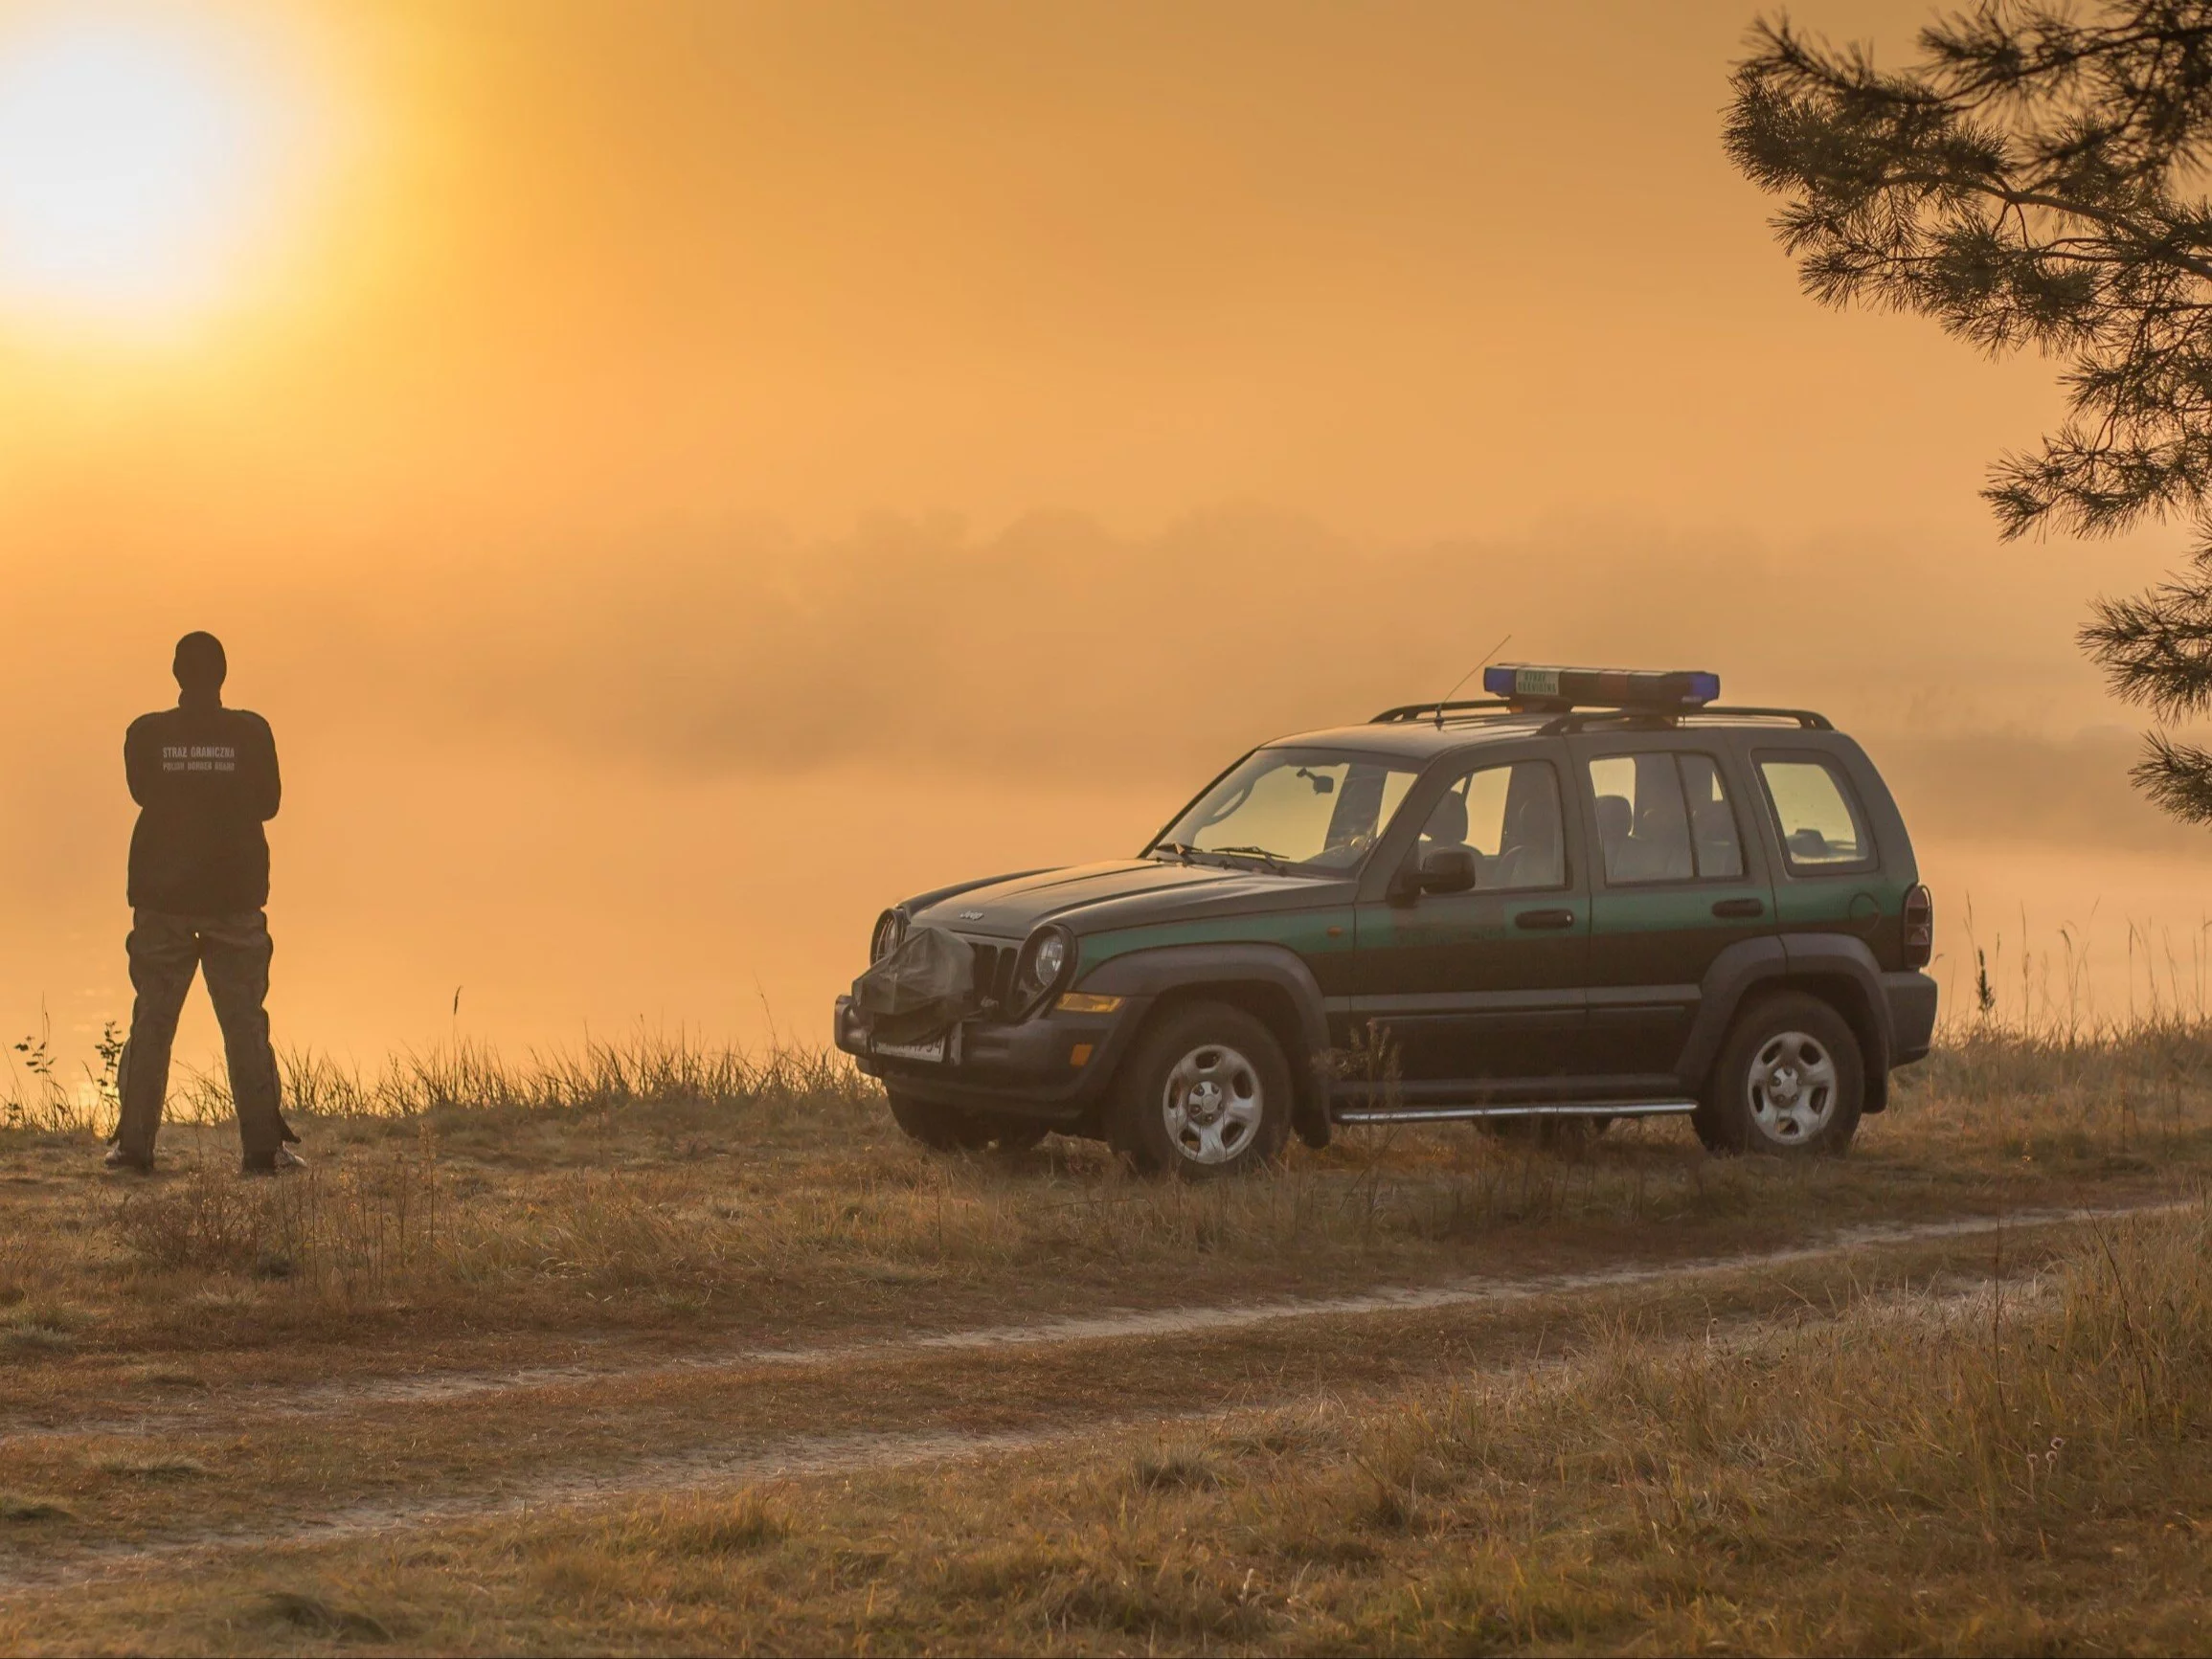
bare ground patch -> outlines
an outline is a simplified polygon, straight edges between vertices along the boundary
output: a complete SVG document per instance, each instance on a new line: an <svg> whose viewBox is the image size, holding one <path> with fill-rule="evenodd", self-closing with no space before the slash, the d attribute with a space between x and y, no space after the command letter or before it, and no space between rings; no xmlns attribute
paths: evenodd
<svg viewBox="0 0 2212 1659"><path fill-rule="evenodd" d="M2078 1226L2034 1282L1831 1284L1776 1274L1765 1300L1689 1330L1637 1318L1635 1298L1607 1300L1570 1341L1487 1364L1434 1364L1384 1387L1337 1387L1235 1402L1197 1416L1150 1412L991 1440L787 1443L769 1460L650 1468L661 1488L567 1487L556 1506L382 1517L362 1533L92 1563L92 1576L12 1590L0 1609L0 1643L31 1651L156 1646L194 1652L290 1650L329 1641L452 1649L1185 1651L1723 1649L2017 1651L2029 1647L2159 1651L2202 1648L2212 1533L2201 1507L2212 1320L2203 1212ZM1335 1320L1369 1348L1436 1312Z"/></svg>
<svg viewBox="0 0 2212 1659"><path fill-rule="evenodd" d="M2177 1203L2212 1173L2212 1041L2163 1027L2124 1042L2033 1042L1984 1033L1939 1052L1841 1163L1714 1162L1676 1126L1648 1126L1562 1154L1453 1130L1361 1134L1259 1180L1199 1190L1127 1179L1095 1149L1057 1142L1023 1159L933 1159L893 1139L869 1090L835 1071L620 1078L433 1077L405 1120L341 1110L310 1121L312 1180L239 1184L226 1130L171 1132L171 1173L141 1184L102 1178L87 1136L0 1136L0 1551L8 1561L0 1643L11 1649L582 1648L1437 1649L1621 1647L1901 1648L2205 1646L2174 1586L2201 1559L2201 1285L2131 1243L2188 1218L2111 1213Z"/></svg>
<svg viewBox="0 0 2212 1659"><path fill-rule="evenodd" d="M15 1482L64 1494L73 1505L71 1525L26 1537L0 1580L23 1586L203 1551L327 1542L557 1506L1072 1442L1140 1422L1156 1425L1285 1405L1388 1396L1447 1378L1501 1379L1576 1359L1632 1322L1648 1335L1715 1344L1891 1303L1893 1315L1952 1320L1993 1265L1978 1232L1951 1225L1934 1235L1794 1252L1781 1261L1715 1263L1691 1275L1631 1274L1508 1294L1388 1296L1268 1311L1262 1318L1157 1320L989 1345L915 1344L845 1353L830 1371L787 1362L567 1379L460 1399L424 1423L411 1402L360 1399L241 1434L179 1429L169 1455L217 1478L189 1492L118 1481L117 1436L100 1428L17 1446L6 1465ZM2005 1268L2024 1283L2089 1221L2018 1227Z"/></svg>

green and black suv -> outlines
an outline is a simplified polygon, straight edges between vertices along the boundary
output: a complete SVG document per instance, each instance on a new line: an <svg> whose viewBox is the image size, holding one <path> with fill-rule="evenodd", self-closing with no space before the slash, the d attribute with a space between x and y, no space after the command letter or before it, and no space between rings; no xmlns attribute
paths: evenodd
<svg viewBox="0 0 2212 1659"><path fill-rule="evenodd" d="M1284 737L1229 767L1135 859L993 877L922 894L884 913L871 940L871 969L836 1006L837 1043L884 1085L899 1126L933 1148L1031 1145L1049 1131L1103 1137L1141 1166L1197 1177L1246 1170L1275 1155L1292 1132L1320 1146L1338 1123L1688 1115L1708 1149L1794 1155L1841 1153L1864 1113L1885 1110L1889 1070L1927 1054L1936 1014L1931 909L1898 807L1862 748L1812 711L1718 706L1714 675L1506 666L1485 671L1491 700L1391 708L1366 724Z"/></svg>

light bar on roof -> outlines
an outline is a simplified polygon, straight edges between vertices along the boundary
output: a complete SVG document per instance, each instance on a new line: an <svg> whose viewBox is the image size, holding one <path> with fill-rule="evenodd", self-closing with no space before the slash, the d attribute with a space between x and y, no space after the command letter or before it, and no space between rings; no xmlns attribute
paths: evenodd
<svg viewBox="0 0 2212 1659"><path fill-rule="evenodd" d="M1566 707L1588 706L1669 710L1702 706L1716 701L1721 693L1718 674L1703 671L1653 671L1498 664L1484 670L1483 686L1489 694L1524 705Z"/></svg>

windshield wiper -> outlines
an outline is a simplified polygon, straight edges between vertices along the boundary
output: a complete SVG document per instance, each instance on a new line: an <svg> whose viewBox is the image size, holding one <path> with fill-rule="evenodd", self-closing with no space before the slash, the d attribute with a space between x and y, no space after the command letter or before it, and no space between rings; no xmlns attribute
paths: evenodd
<svg viewBox="0 0 2212 1659"><path fill-rule="evenodd" d="M1277 873L1290 873L1290 864L1282 856L1268 849L1254 845L1242 845L1206 849L1216 853L1255 858L1266 863L1270 869Z"/></svg>
<svg viewBox="0 0 2212 1659"><path fill-rule="evenodd" d="M1191 861L1191 855L1201 850L1187 843L1169 841L1157 842L1147 850L1147 856L1163 853L1173 855L1183 863L1187 865Z"/></svg>

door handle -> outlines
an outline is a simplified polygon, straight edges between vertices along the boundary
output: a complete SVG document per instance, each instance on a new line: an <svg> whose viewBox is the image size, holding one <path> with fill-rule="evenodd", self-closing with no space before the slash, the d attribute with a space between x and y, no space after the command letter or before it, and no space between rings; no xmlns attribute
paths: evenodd
<svg viewBox="0 0 2212 1659"><path fill-rule="evenodd" d="M1514 924L1518 929L1535 930L1552 930L1572 928L1576 919L1573 910L1562 908L1522 910L1514 917Z"/></svg>
<svg viewBox="0 0 2212 1659"><path fill-rule="evenodd" d="M1711 913L1717 918L1755 918L1765 914L1765 903L1757 897L1742 897L1716 901L1711 908Z"/></svg>

